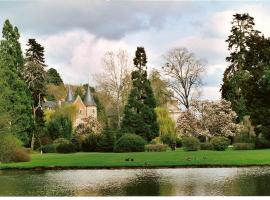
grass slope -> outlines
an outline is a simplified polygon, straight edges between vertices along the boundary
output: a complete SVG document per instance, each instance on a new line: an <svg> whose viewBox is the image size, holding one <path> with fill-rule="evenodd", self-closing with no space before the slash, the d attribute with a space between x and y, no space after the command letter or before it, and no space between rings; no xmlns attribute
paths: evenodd
<svg viewBox="0 0 270 200"><path fill-rule="evenodd" d="M186 152L181 150L166 152L151 152L129 153L85 153L63 154L32 154L32 161L30 162L16 163L0 164L0 169L26 169L43 167L44 168L96 168L106 168L129 167L168 167L205 166L232 166L265 165L270 165L270 149L265 150L255 150L237 151L229 150L221 152L215 151L206 151ZM134 158L133 162L124 160L127 158Z"/></svg>

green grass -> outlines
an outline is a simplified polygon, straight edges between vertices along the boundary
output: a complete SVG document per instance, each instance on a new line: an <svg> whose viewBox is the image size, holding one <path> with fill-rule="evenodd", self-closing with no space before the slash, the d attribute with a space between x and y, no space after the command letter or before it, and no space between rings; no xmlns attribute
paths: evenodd
<svg viewBox="0 0 270 200"><path fill-rule="evenodd" d="M187 167L192 166L196 167L203 166L201 167L212 166L235 166L270 165L270 149L264 150L251 150L239 151L229 150L221 152L217 151L206 151L186 152L181 149L174 152L173 151L165 152L151 152L129 153L85 153L63 154L32 154L32 161L30 162L16 163L0 164L0 169L24 169L44 167L45 168L53 168L57 167L66 168L106 168L129 167ZM130 162L125 161L126 158L133 158L134 162L128 161Z"/></svg>

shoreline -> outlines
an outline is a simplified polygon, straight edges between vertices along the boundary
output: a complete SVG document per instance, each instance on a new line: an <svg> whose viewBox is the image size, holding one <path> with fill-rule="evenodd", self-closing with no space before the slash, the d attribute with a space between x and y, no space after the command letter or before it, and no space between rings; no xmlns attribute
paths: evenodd
<svg viewBox="0 0 270 200"><path fill-rule="evenodd" d="M180 169L207 168L234 168L263 167L270 167L270 164L248 164L244 165L181 165L175 166L177 165L167 166L133 166L135 167L129 166L113 166L109 167L105 166L104 167L100 166L101 167L90 166L84 167L86 166L79 167L81 166L52 166L46 167L42 166L34 167L12 167L0 168L0 171L7 171L12 170L16 171L18 170L29 171L33 170L34 171L59 170L59 171L64 170L114 170L143 169Z"/></svg>

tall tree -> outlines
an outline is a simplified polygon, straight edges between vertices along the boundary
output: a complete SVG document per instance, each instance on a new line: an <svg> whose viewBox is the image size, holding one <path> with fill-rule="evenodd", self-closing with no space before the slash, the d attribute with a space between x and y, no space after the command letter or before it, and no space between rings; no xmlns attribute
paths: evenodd
<svg viewBox="0 0 270 200"><path fill-rule="evenodd" d="M22 54L21 47L19 41L20 36L17 27L13 27L9 21L10 20L6 20L3 27L2 35L3 39L1 40L0 47L0 75L2 83L0 85L0 90L4 97L5 101L5 105L3 109L9 112L10 119L9 123L11 132L17 136L26 146L29 141L29 135L32 128L31 101L32 102L30 93L25 82L22 78L22 73L24 65L24 60Z"/></svg>
<svg viewBox="0 0 270 200"><path fill-rule="evenodd" d="M162 67L163 71L168 78L169 87L174 91L175 97L187 110L190 106L190 101L191 101L199 96L198 88L202 85L201 76L205 69L204 62L196 58L193 53L190 53L187 49L183 48L174 48L167 53L164 57L166 62L165 66Z"/></svg>
<svg viewBox="0 0 270 200"><path fill-rule="evenodd" d="M105 53L102 59L103 69L103 73L97 75L96 81L98 81L99 89L106 92L111 99L112 103L112 107L114 107L116 111L116 114L118 129L120 129L122 114L123 116L123 109L128 97L128 93L131 87L131 82L130 71L131 73L130 61L128 53L124 50L119 49L117 52L110 51Z"/></svg>
<svg viewBox="0 0 270 200"><path fill-rule="evenodd" d="M247 65L245 65L247 57L246 55L249 50L248 45L248 41L254 36L258 35L260 31L254 30L254 18L250 16L247 12L243 14L237 14L233 15L233 19L232 23L231 34L226 41L228 44L228 50L230 51L230 55L225 60L231 64L226 68L224 73L223 82L221 89L222 94L222 98L229 100L232 104L232 108L237 114L239 119L237 120L241 121L244 116L249 114L246 104L246 100L243 95L243 88L240 86L243 85L248 77L248 75L245 70L247 69Z"/></svg>
<svg viewBox="0 0 270 200"><path fill-rule="evenodd" d="M32 104L32 111L34 123L34 130L32 135L31 148L33 149L34 147L35 137L37 137L37 133L40 133L42 129L41 129L44 125L43 116L42 103L44 102L44 98L46 94L46 88L45 75L46 73L44 69L45 65L44 54L44 47L37 43L35 39L29 39L27 44L28 48L26 52L25 64L23 72L23 77L25 80L27 84L27 86L31 93L33 101Z"/></svg>
<svg viewBox="0 0 270 200"><path fill-rule="evenodd" d="M133 87L130 93L127 104L126 104L124 112L124 117L122 123L122 128L123 132L135 133L143 137L150 142L154 138L159 135L159 126L157 122L157 117L155 111L156 103L150 81L147 78L147 59L145 51L143 47L137 47L134 60L134 66L138 69L132 72L132 83Z"/></svg>
<svg viewBox="0 0 270 200"><path fill-rule="evenodd" d="M60 75L57 71L56 69L52 68L50 68L46 73L46 80L47 84L53 84L59 86L64 83L63 82L63 81Z"/></svg>

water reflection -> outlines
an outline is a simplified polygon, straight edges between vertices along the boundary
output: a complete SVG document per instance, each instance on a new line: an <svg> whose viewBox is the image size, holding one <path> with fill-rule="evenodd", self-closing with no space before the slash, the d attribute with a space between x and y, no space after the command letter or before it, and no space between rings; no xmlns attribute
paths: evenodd
<svg viewBox="0 0 270 200"><path fill-rule="evenodd" d="M270 186L268 183L270 180L270 167L262 167L260 168L206 168L184 169L151 169L117 170L77 170L55 171L0 171L0 196L159 196L182 195L224 195L228 196L233 195L270 195Z"/></svg>

